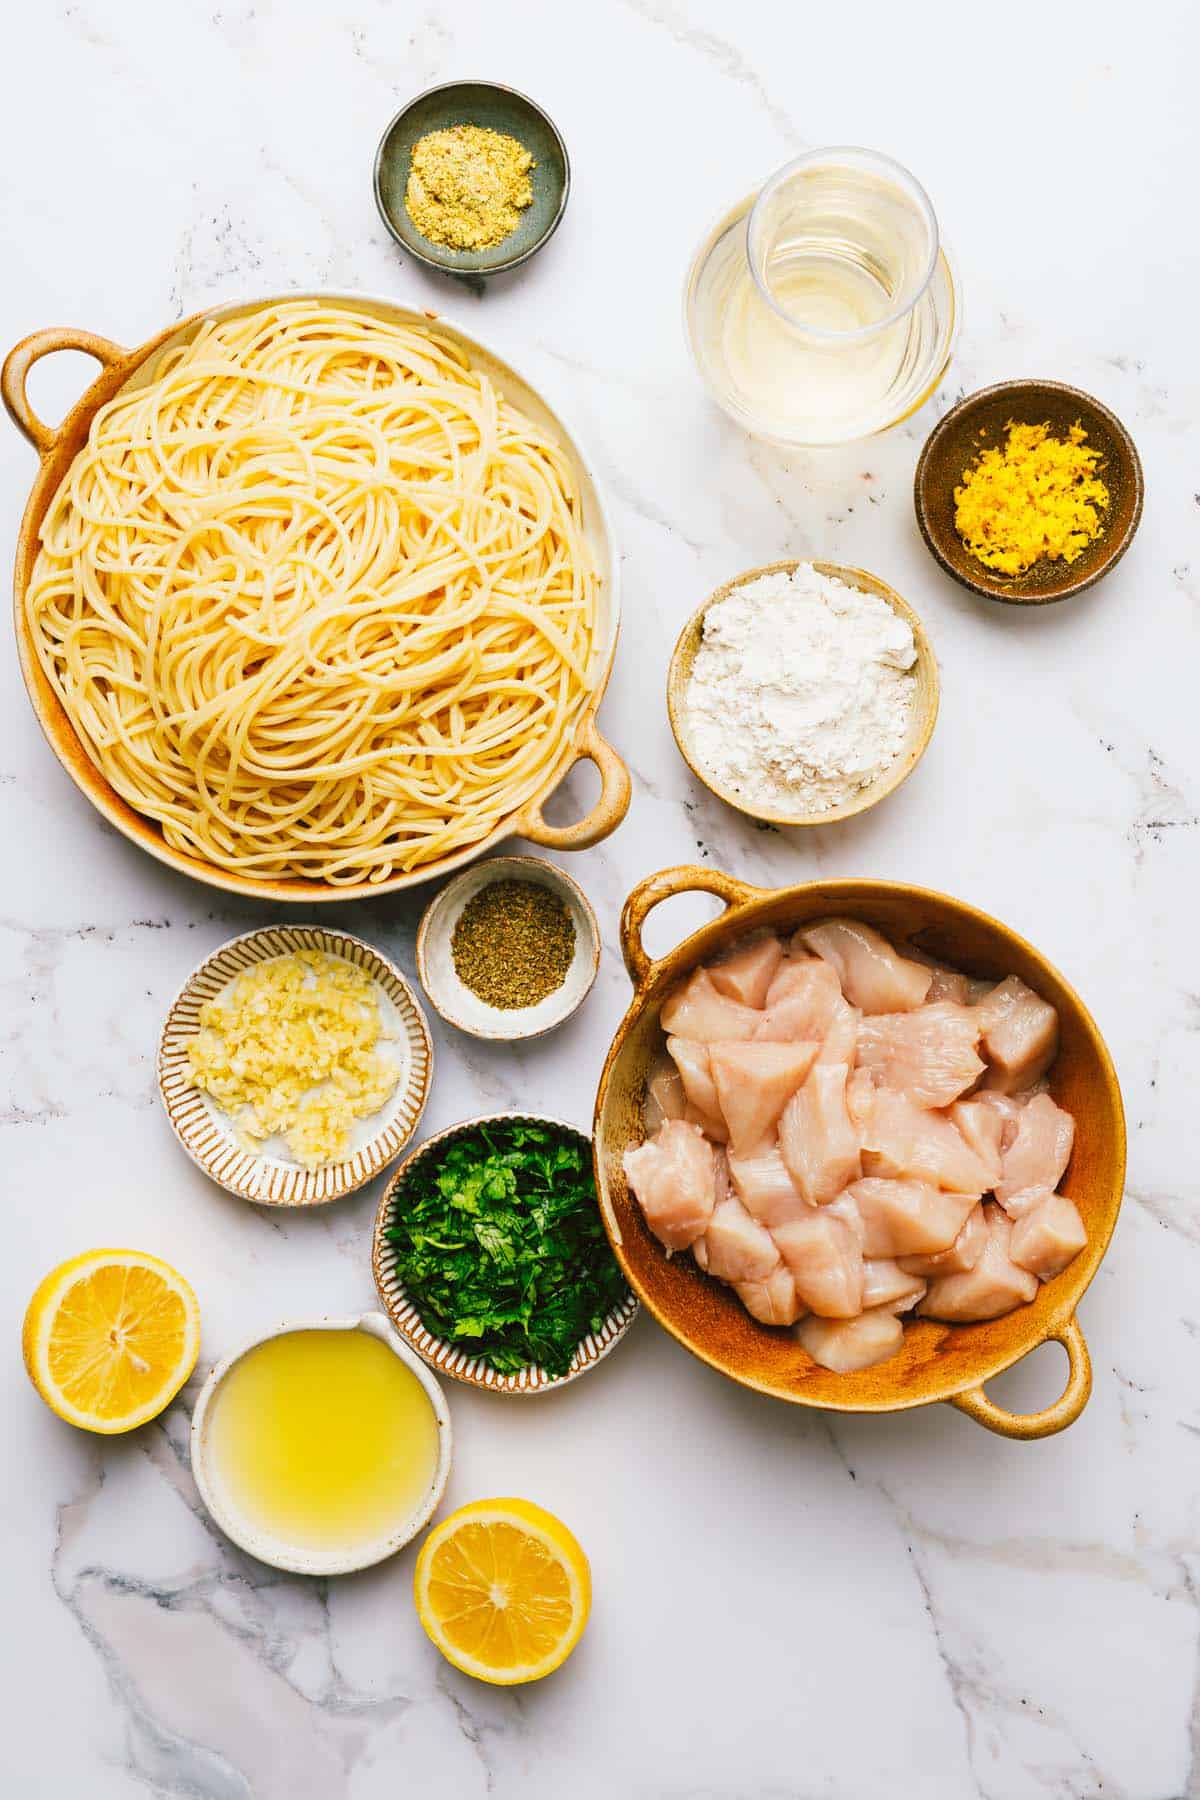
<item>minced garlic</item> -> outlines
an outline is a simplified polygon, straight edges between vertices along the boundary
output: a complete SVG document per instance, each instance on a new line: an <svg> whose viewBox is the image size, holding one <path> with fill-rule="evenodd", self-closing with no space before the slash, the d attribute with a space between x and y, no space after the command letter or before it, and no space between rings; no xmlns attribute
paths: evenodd
<svg viewBox="0 0 1200 1800"><path fill-rule="evenodd" d="M497 246L518 227L522 211L532 203L532 155L515 137L486 128L464 124L427 133L413 147L405 200L406 209L418 232L436 244L460 250L481 250Z"/></svg>
<svg viewBox="0 0 1200 1800"><path fill-rule="evenodd" d="M200 1030L187 1046L192 1079L232 1117L245 1144L252 1149L279 1133L298 1162L310 1169L348 1154L352 1123L379 1110L395 1088L400 1073L396 1063L379 1053L378 1045L386 1036L375 987L369 976L347 960L315 950L301 950L258 963L238 976L230 988L200 1008Z"/></svg>
<svg viewBox="0 0 1200 1800"><path fill-rule="evenodd" d="M955 525L969 552L985 566L1008 575L1021 575L1041 558L1072 563L1101 532L1110 499L1108 488L1096 472L1102 462L1100 452L1086 446L1087 431L1076 422L1065 440L1051 436L1049 424L1010 424L1005 447L985 449L955 490Z"/></svg>

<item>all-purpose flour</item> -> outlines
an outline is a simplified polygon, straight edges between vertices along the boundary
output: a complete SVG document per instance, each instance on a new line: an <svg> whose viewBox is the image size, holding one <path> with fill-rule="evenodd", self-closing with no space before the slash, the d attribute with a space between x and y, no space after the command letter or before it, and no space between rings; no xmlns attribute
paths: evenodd
<svg viewBox="0 0 1200 1800"><path fill-rule="evenodd" d="M797 814L836 810L885 771L906 742L916 696L916 651L910 626L882 599L821 575L809 563L792 572L759 576L708 609L685 700L686 730L692 754L721 786L732 790L753 809Z"/></svg>

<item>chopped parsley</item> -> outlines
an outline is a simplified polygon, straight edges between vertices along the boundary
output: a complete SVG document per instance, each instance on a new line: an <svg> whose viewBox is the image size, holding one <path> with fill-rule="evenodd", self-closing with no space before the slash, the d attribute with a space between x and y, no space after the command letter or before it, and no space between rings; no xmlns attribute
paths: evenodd
<svg viewBox="0 0 1200 1800"><path fill-rule="evenodd" d="M400 1183L387 1236L395 1251L395 1273L428 1330L507 1375L538 1364L550 1375L566 1374L580 1340L599 1326L629 1291L603 1231L586 1140L555 1126L502 1119L466 1132L420 1159Z"/></svg>

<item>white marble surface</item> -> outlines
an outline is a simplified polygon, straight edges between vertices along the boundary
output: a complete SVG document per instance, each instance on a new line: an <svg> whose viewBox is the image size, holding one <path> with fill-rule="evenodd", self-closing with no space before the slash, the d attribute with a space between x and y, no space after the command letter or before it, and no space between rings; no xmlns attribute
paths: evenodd
<svg viewBox="0 0 1200 1800"><path fill-rule="evenodd" d="M599 908L607 939L601 979L582 1015L541 1045L494 1051L441 1030L429 1128L505 1103L543 1105L586 1122L604 1050L628 999L613 933L622 894L652 868L698 857L767 884L849 872L914 879L978 901L1032 937L1082 990L1108 1036L1124 1082L1131 1132L1130 1190L1112 1249L1081 1310L1097 1367L1094 1399L1074 1430L1042 1445L1006 1444L945 1408L880 1421L826 1418L753 1399L701 1367L646 1319L587 1384L533 1407L452 1394L460 1441L449 1501L515 1490L561 1512L591 1553L597 1601L585 1643L562 1675L526 1693L491 1692L453 1674L422 1639L410 1602L411 1552L376 1573L328 1585L276 1576L233 1551L202 1517L187 1469L187 1402L129 1442L95 1443L58 1424L28 1389L14 1345L24 1301L46 1267L85 1245L130 1242L164 1253L192 1276L205 1312L201 1368L279 1316L370 1306L370 1194L307 1218L258 1213L210 1186L179 1152L155 1100L152 1053L163 1010L193 963L264 912L176 879L100 825L46 750L6 657L0 722L5 1196L0 1517L6 1650L0 1701L0 1789L15 1800L183 1800L465 1800L633 1795L695 1800L1024 1800L1024 1796L1156 1800L1199 1794L1200 1195L1194 1126L1199 1065L1197 677L1199 642L1195 25L1183 0L1076 6L781 7L767 1L398 6L381 0L231 0L223 5L77 0L24 8L0 117L4 197L0 341L67 320L131 343L202 303L297 286L361 287L440 307L497 343L564 400L611 491L624 559L626 624L603 722L637 770L634 808L618 836L569 863ZM749 442L706 405L681 341L680 288L688 254L711 215L794 151L841 140L888 149L928 183L963 278L967 325L939 398L893 436L837 455L786 456ZM923 613L944 670L943 717L919 773L869 819L794 839L750 829L698 790L675 754L662 705L665 661L678 624L708 590L738 569L786 554L823 555L879 571ZM1144 456L1149 491L1141 534L1118 573L1082 601L1032 614L983 608L940 576L919 543L909 497L914 456L935 415L963 390L1028 372L1086 386L1126 418ZM577 182L563 229L543 258L478 299L425 278L396 252L375 216L369 174L377 134L404 96L444 77L508 79L544 101L568 136ZM386 900L339 914L410 967L419 900ZM0 431L1 532L11 546L34 458ZM1057 1351L996 1384L1009 1404L1036 1405L1058 1391ZM47 412L76 391L83 371L64 360L34 383Z"/></svg>

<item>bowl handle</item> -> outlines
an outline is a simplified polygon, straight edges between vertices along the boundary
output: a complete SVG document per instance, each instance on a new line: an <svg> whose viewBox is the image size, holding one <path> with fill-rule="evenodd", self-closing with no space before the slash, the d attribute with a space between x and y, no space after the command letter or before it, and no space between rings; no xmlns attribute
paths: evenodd
<svg viewBox="0 0 1200 1800"><path fill-rule="evenodd" d="M48 427L33 411L26 393L27 378L34 365L45 356L61 350L77 350L93 357L106 369L124 360L129 352L108 340L82 329L70 327L50 327L26 337L10 351L0 372L0 395L11 418L39 454L45 456L53 450L60 436L61 427Z"/></svg>
<svg viewBox="0 0 1200 1800"><path fill-rule="evenodd" d="M641 940L642 927L648 915L658 904L678 894L695 891L707 892L724 901L728 913L736 911L762 896L765 891L717 869L698 865L681 865L661 871L647 878L631 891L624 904L620 925L622 954L631 980L637 988L647 985L657 966L645 950Z"/></svg>
<svg viewBox="0 0 1200 1800"><path fill-rule="evenodd" d="M580 731L575 744L576 760L591 760L601 776L601 793L591 812L574 824L561 827L551 826L543 817L540 800L532 802L517 815L511 826L512 832L539 846L563 850L587 848L610 835L622 821L628 811L631 795L631 780L625 764L610 744L601 736L593 717L588 717Z"/></svg>
<svg viewBox="0 0 1200 1800"><path fill-rule="evenodd" d="M1066 1387L1057 1401L1043 1410L1027 1414L1017 1414L999 1406L988 1398L981 1384L950 1398L950 1403L980 1424L1001 1435L1020 1440L1040 1439L1062 1431L1077 1420L1089 1398L1092 1384L1090 1356L1078 1320L1073 1315L1052 1331L1044 1341L1057 1341L1066 1349L1070 1366Z"/></svg>

